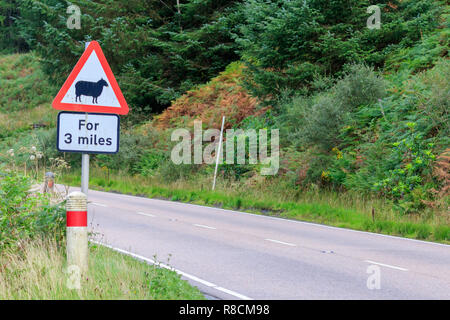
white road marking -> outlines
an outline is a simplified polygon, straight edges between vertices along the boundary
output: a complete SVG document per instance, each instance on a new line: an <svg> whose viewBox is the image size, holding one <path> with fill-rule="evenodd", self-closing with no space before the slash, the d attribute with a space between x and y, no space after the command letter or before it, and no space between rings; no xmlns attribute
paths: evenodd
<svg viewBox="0 0 450 320"><path fill-rule="evenodd" d="M105 207L109 207L107 205L99 203L93 202L90 203L97 206Z"/></svg>
<svg viewBox="0 0 450 320"><path fill-rule="evenodd" d="M90 242L107 247L118 252L128 255L151 264L155 264L161 267L175 272L186 278L191 279L191 280L202 284L206 286L226 293L230 295L234 296L243 300L254 300L249 297L228 289L226 289L215 284L199 278L164 264L160 263L155 263L155 261L146 257L129 252L122 249L111 246L94 240L90 240Z"/></svg>
<svg viewBox="0 0 450 320"><path fill-rule="evenodd" d="M156 216L151 214L140 212L136 212L137 214L146 216L151 217L156 217Z"/></svg>
<svg viewBox="0 0 450 320"><path fill-rule="evenodd" d="M216 229L215 227L205 226L207 225L196 224L192 224L195 226L208 229L212 229L216 230Z"/></svg>
<svg viewBox="0 0 450 320"><path fill-rule="evenodd" d="M227 289L225 288L216 286L215 289L226 293L230 295L235 296L243 300L253 300L249 298L248 297L243 295Z"/></svg>
<svg viewBox="0 0 450 320"><path fill-rule="evenodd" d="M400 267L390 265L377 262L376 262L369 260L365 260L365 262L378 265L391 268L394 269L400 270L403 271L408 271L408 269Z"/></svg>
<svg viewBox="0 0 450 320"><path fill-rule="evenodd" d="M289 243L285 242L272 239L265 239L266 241L270 241L275 243L282 244L290 246L296 246L296 244Z"/></svg>

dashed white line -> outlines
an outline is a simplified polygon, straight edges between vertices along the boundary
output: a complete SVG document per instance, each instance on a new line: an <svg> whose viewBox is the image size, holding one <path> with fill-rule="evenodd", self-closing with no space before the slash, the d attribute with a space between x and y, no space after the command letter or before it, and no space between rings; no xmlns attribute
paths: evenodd
<svg viewBox="0 0 450 320"><path fill-rule="evenodd" d="M205 226L207 225L196 224L192 224L195 226L203 228L216 230L216 229L215 227Z"/></svg>
<svg viewBox="0 0 450 320"><path fill-rule="evenodd" d="M228 289L226 289L215 284L199 278L161 263L155 263L155 261L146 257L129 252L122 249L111 246L94 240L90 240L90 242L107 247L118 252L128 255L151 264L155 264L161 267L175 272L186 278L191 279L191 280L202 284L208 287L221 291L238 298L244 300L253 300L252 298Z"/></svg>
<svg viewBox="0 0 450 320"><path fill-rule="evenodd" d="M140 212L136 212L137 214L150 217L156 217L156 216L151 214Z"/></svg>
<svg viewBox="0 0 450 320"><path fill-rule="evenodd" d="M266 241L270 241L275 243L282 244L290 246L296 246L296 244L289 243L285 242L272 239L265 239Z"/></svg>
<svg viewBox="0 0 450 320"><path fill-rule="evenodd" d="M90 203L97 206L105 207L109 207L107 205L99 203L93 202Z"/></svg>
<svg viewBox="0 0 450 320"><path fill-rule="evenodd" d="M399 270L404 271L408 271L408 269L396 266L394 266L390 265L377 262L376 262L369 260L365 260L365 262L373 264L382 266L390 268Z"/></svg>

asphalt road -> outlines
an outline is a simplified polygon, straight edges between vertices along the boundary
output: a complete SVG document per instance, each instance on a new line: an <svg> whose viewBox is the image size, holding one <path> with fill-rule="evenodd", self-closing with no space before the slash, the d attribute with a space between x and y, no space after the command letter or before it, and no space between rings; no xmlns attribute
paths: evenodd
<svg viewBox="0 0 450 320"><path fill-rule="evenodd" d="M201 206L89 190L89 207L88 216L89 228L97 233L95 240L148 261L156 260L177 270L187 280L209 296L221 299L450 299L450 246L325 226L321 225Z"/></svg>

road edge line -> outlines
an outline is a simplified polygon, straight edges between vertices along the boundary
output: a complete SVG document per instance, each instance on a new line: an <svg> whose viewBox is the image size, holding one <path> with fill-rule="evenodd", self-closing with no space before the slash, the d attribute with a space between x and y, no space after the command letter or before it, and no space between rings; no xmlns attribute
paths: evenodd
<svg viewBox="0 0 450 320"><path fill-rule="evenodd" d="M219 286L215 284L197 277L195 276L169 266L161 263L157 263L153 260L137 254L118 248L112 246L95 240L89 240L89 242L104 246L113 250L146 262L153 265L157 265L166 269L173 271L182 276L191 280L202 284L206 286L228 294L236 297L243 300L254 300L249 297L228 289Z"/></svg>

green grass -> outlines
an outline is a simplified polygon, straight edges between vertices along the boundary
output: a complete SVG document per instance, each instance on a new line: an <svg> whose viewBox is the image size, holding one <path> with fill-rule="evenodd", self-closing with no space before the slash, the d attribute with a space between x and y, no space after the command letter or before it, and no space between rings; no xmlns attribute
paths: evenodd
<svg viewBox="0 0 450 320"><path fill-rule="evenodd" d="M195 184L191 181L181 181L163 184L156 179L139 177L132 177L122 174L112 174L106 175L101 169L91 168L90 188L94 189L148 197L153 198L158 198L249 212L318 223L339 227L438 242L450 243L450 226L448 222L448 214L444 212L429 211L416 215L402 215L395 211L389 202L381 199L372 199L349 193L313 192L290 194L277 182L255 188L247 186L225 185L219 184L216 191L211 191L207 180L198 179ZM60 182L75 186L80 185L80 174L78 170L65 175ZM372 208L375 208L375 219L372 218Z"/></svg>
<svg viewBox="0 0 450 320"><path fill-rule="evenodd" d="M42 123L50 127L55 127L57 111L51 108L51 101L58 90L48 82L41 68L38 57L33 53L15 54L0 55L0 138L11 136L21 132L30 131L32 123Z"/></svg>
<svg viewBox="0 0 450 320"><path fill-rule="evenodd" d="M81 278L80 289L72 289L68 284L68 278L73 279L73 275L67 273L65 254L53 241L35 241L22 244L20 251L4 252L0 255L0 300L9 299L42 299L46 300L63 299L136 299L165 300L186 299L191 300L204 298L197 288L191 286L173 271L161 268L156 265L150 265L102 246L90 244L89 265L89 272Z"/></svg>

